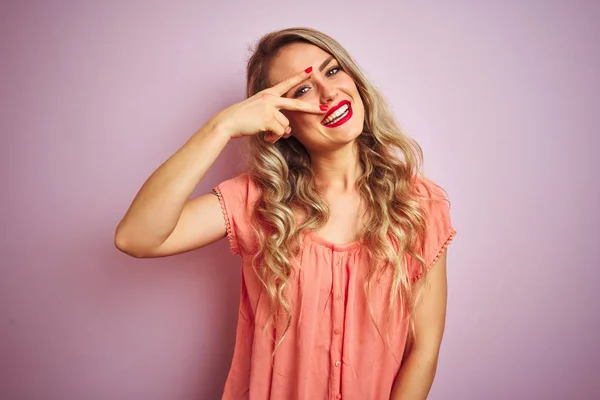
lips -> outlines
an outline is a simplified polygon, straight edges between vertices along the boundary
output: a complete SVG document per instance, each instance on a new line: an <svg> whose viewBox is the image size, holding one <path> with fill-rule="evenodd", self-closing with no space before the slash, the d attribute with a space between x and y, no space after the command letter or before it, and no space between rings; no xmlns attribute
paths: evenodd
<svg viewBox="0 0 600 400"><path fill-rule="evenodd" d="M346 122L351 118L353 113L350 101L346 100L343 100L335 106L329 110L329 111L322 120L320 123L326 127L331 128L339 126Z"/></svg>
<svg viewBox="0 0 600 400"><path fill-rule="evenodd" d="M343 100L335 106L330 109L326 114L323 119L322 122L326 121L331 115L343 106L351 103L347 100Z"/></svg>

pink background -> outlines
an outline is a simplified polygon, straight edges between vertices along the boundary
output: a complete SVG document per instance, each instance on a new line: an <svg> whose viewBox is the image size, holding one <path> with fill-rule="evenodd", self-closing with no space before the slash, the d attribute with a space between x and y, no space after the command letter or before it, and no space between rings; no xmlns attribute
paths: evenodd
<svg viewBox="0 0 600 400"><path fill-rule="evenodd" d="M447 329L431 399L598 399L599 332L600 206L599 162L600 46L600 3L592 1L437 2L417 5L391 1L339 2L322 1L186 2L80 2L76 1L3 2L0 17L1 162L0 399L172 400L218 399L232 356L239 287L239 265L224 241L194 253L160 260L136 260L119 253L112 244L114 229L144 179L214 113L244 96L244 63L249 45L266 31L297 25L313 26L331 34L344 44L388 98L404 128L420 141L426 153L426 173L449 191L457 237L449 252L449 305ZM236 142L226 150L197 190L202 194L237 171L241 146Z"/></svg>

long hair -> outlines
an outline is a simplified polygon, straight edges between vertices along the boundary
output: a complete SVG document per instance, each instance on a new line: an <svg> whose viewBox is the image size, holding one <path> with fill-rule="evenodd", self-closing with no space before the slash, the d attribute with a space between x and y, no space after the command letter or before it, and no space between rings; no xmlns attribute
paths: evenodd
<svg viewBox="0 0 600 400"><path fill-rule="evenodd" d="M406 255L411 255L419 262L426 273L423 257L416 249L425 231L425 217L415 197L413 186L417 175L421 174L422 150L416 142L401 131L382 95L368 80L352 57L336 40L317 30L306 28L291 28L267 34L259 40L247 65L247 86L246 95L250 97L269 87L268 70L271 61L284 46L298 42L308 43L317 46L334 57L346 73L354 80L365 107L365 117L363 129L356 142L363 173L357 180L357 188L366 206L365 222L359 237L371 260L364 288L369 299L373 280L390 267L393 274L389 297L386 302L389 309L401 299L407 307L408 315L403 311L404 318L411 314L416 303L419 285L411 283L406 264ZM291 323L292 307L285 294L294 270L294 260L299 252L302 233L306 230L316 230L325 225L329 217L329 206L314 184L315 180L308 152L295 137L277 141L275 145L265 142L262 134L249 137L249 173L262 193L252 214L252 223L258 239L258 249L253 261L253 267L265 289L270 301L270 326L279 326L279 318L284 318L285 330L276 340L275 349L281 344ZM300 212L306 217L297 224L295 211ZM372 318L375 323L373 311L369 303Z"/></svg>

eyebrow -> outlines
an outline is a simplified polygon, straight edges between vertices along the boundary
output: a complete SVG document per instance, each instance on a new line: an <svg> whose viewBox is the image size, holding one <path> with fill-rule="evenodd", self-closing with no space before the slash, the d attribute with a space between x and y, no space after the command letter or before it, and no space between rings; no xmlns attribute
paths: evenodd
<svg viewBox="0 0 600 400"><path fill-rule="evenodd" d="M329 56L319 67L319 71L321 71L332 61L334 57L333 56Z"/></svg>

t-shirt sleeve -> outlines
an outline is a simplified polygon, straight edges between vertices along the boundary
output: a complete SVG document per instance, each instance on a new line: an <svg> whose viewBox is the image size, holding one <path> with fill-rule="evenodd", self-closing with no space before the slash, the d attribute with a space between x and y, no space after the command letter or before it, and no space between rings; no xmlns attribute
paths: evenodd
<svg viewBox="0 0 600 400"><path fill-rule="evenodd" d="M456 234L451 221L449 200L445 193L441 188L431 181L424 178L419 178L416 183L416 190L422 209L425 213L425 235L421 242L421 249L427 270L432 267L447 248ZM420 263L415 262L413 267L411 276L413 281L419 280L423 273L423 269Z"/></svg>
<svg viewBox="0 0 600 400"><path fill-rule="evenodd" d="M257 188L250 176L247 174L242 174L221 183L212 190L219 199L221 209L226 225L228 239L232 253L236 255L241 255L245 253L250 252L254 244L251 223L251 215L258 196Z"/></svg>

